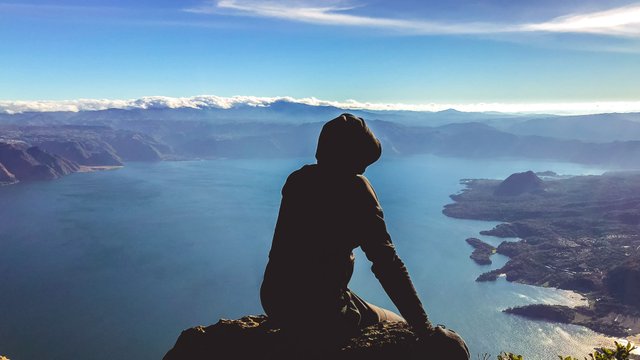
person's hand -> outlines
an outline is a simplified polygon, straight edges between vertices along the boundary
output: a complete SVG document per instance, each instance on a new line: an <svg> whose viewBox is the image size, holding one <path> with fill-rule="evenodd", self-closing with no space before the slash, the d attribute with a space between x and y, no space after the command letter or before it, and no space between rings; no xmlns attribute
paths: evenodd
<svg viewBox="0 0 640 360"><path fill-rule="evenodd" d="M470 359L470 354L467 346L463 339L455 331L448 329L441 325L439 325L430 331L416 331L419 352L430 358L456 360L466 360Z"/></svg>

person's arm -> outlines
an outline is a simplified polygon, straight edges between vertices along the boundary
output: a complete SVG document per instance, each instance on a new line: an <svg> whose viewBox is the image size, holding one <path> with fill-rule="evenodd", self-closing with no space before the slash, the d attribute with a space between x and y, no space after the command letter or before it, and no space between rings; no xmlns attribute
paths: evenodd
<svg viewBox="0 0 640 360"><path fill-rule="evenodd" d="M364 177L358 177L363 181L358 192L360 205L358 209L362 234L358 234L361 240L360 245L367 257L372 263L372 271L402 315L419 337L428 335L432 327L404 264L397 254L395 248L387 231L381 207L371 185Z"/></svg>

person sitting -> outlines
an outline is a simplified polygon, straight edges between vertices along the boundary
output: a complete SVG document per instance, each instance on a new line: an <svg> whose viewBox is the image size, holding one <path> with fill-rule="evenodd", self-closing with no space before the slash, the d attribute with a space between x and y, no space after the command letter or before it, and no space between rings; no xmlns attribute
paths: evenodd
<svg viewBox="0 0 640 360"><path fill-rule="evenodd" d="M363 119L349 114L344 114L324 124L319 137L316 154L317 164L306 165L290 174L282 190L282 198L268 261L260 291L261 302L266 313L273 322L293 333L299 330L308 333L311 327L328 342L338 342L355 334L358 330L382 321L407 322L419 338L424 338L433 333L433 328L413 285L406 267L398 255L386 227L382 209L372 185L363 174L367 167L379 159L382 151L380 143ZM359 246L372 263L372 271L402 315L367 302L347 287L355 267L353 250Z"/></svg>

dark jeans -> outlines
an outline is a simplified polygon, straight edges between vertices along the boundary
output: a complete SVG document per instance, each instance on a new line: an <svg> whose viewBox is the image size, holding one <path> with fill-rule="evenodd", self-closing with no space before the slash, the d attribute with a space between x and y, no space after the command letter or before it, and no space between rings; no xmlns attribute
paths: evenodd
<svg viewBox="0 0 640 360"><path fill-rule="evenodd" d="M301 354L300 359L317 359L310 356L310 348L314 352L333 349L340 346L348 339L359 335L361 329L384 321L399 322L406 322L401 316L392 311L377 306L367 302L351 291L347 289L343 296L343 307L338 316L335 311L326 313L311 300L298 298L291 307L268 307L263 301L263 306L275 327L280 327L282 336L289 339L284 344L288 344L283 349L283 354L292 352Z"/></svg>

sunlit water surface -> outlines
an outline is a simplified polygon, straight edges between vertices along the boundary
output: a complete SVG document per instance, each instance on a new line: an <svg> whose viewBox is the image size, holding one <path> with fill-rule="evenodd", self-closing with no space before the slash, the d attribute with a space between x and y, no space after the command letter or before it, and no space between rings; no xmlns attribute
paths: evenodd
<svg viewBox="0 0 640 360"><path fill-rule="evenodd" d="M280 200L280 188L289 173L303 165L306 159L280 159L276 160L229 160L141 163L131 163L121 170L70 175L55 181L0 187L0 353L15 359L159 359L171 347L182 329L199 324L211 324L219 319L261 313L258 292ZM455 329L467 340L474 358L481 353L497 354L501 349L520 353L531 359L556 359L558 354L584 355L596 345L609 344L610 340L581 327L530 321L500 312L507 307L535 303L580 304L581 298L568 292L497 281L480 284L474 281L478 274L503 265L507 259L496 254L493 266L479 266L469 259L472 248L463 240L474 235L496 245L502 240L478 235L479 231L492 228L496 223L451 219L440 213L452 193L462 190L461 178L503 178L514 172L551 170L563 174L599 174L605 170L564 163L503 160L466 160L425 156L403 158L385 158L368 169L366 174L376 189L384 209L390 233L410 273L432 321ZM359 250L351 288L371 302L393 309L392 304L371 273L367 259Z"/></svg>

